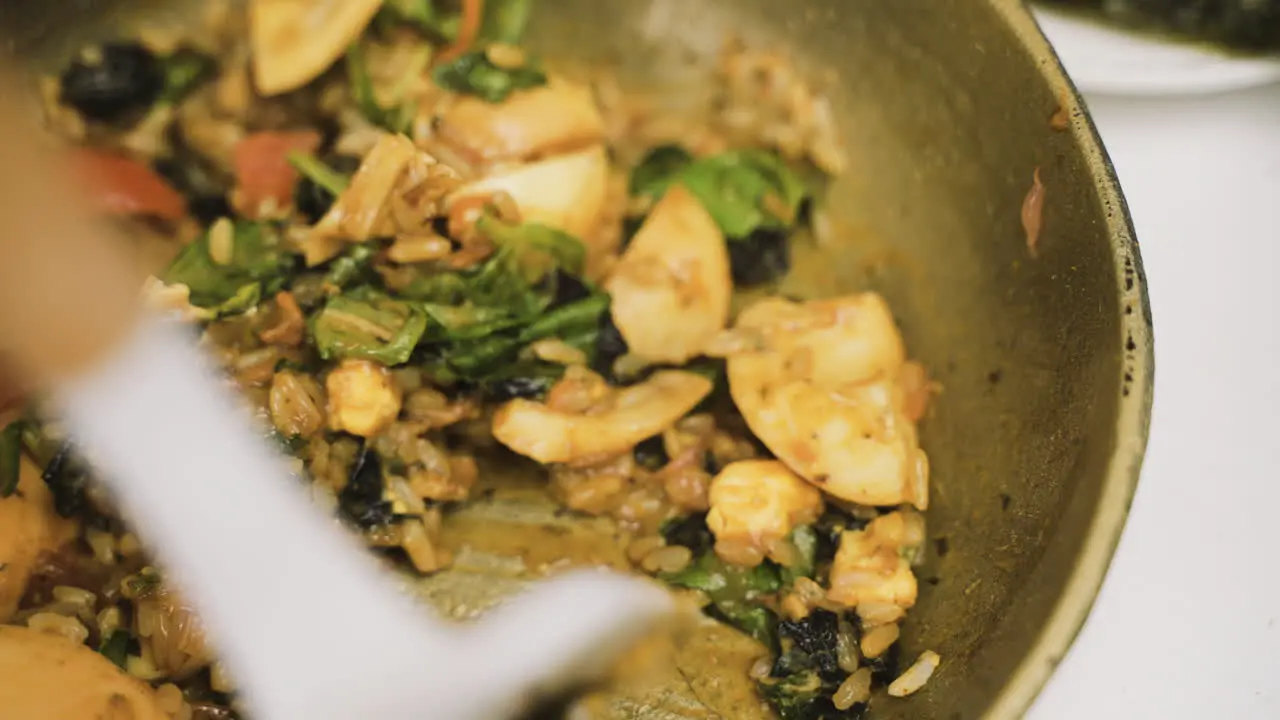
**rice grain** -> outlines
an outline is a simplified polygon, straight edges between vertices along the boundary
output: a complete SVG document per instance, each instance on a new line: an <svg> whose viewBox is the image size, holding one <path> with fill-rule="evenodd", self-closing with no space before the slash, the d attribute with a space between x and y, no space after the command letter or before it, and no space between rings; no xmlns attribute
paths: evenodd
<svg viewBox="0 0 1280 720"><path fill-rule="evenodd" d="M889 685L888 694L894 697L906 697L920 690L928 681L940 663L940 656L932 650L923 652L915 663Z"/></svg>

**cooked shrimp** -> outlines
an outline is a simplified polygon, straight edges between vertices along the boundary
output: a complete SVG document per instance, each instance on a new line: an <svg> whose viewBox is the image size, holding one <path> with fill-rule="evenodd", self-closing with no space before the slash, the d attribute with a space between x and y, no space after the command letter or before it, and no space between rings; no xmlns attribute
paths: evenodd
<svg viewBox="0 0 1280 720"><path fill-rule="evenodd" d="M502 406L495 414L492 427L494 437L514 451L543 463L559 463L618 454L627 451L643 440L661 432L693 409L713 388L712 381L692 372L671 370L658 372L642 383L620 390L598 412L593 408L583 412L558 411L543 403L524 399L515 399Z"/></svg>
<svg viewBox="0 0 1280 720"><path fill-rule="evenodd" d="M784 463L771 460L749 460L728 464L712 481L709 492L711 508L705 521L716 538L716 552L728 562L748 567L758 565L777 542L786 538L797 525L813 522L821 513L823 505L820 493L790 470Z"/></svg>
<svg viewBox="0 0 1280 720"><path fill-rule="evenodd" d="M631 353L651 362L683 363L702 353L728 320L732 285L725 239L714 220L695 197L681 186L673 186L660 200L619 261L605 287L612 297L611 314Z"/></svg>
<svg viewBox="0 0 1280 720"><path fill-rule="evenodd" d="M897 379L904 360L902 342L886 306L877 295L865 294L799 305L778 299L764 300L743 313L737 327L758 332L762 349L730 355L727 366L731 395L752 430L771 451L804 478L836 497L868 505L913 504L921 508L927 507L927 458L919 446L915 426L905 415L905 398Z"/></svg>
<svg viewBox="0 0 1280 720"><path fill-rule="evenodd" d="M892 512L875 519L863 529L844 532L831 569L829 599L851 608L863 605L891 605L905 610L915 604L918 589L917 582L911 570L908 557L913 546L920 541L921 525L902 512Z"/></svg>

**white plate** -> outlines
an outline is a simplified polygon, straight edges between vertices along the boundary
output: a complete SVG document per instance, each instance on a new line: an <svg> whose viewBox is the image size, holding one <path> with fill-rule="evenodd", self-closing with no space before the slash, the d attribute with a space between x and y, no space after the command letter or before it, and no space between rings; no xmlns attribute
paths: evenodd
<svg viewBox="0 0 1280 720"><path fill-rule="evenodd" d="M1037 9L1035 14L1043 30L1053 44L1070 76L1082 92L1107 95L1160 96L1202 94L1231 91L1280 81L1280 59L1241 58L1229 57L1195 45L1168 42L1135 35L1052 11Z"/></svg>

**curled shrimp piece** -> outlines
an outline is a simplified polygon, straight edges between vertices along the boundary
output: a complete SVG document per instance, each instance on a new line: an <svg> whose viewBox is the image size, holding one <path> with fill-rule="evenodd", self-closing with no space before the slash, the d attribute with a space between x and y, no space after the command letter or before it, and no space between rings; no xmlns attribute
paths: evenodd
<svg viewBox="0 0 1280 720"><path fill-rule="evenodd" d="M438 133L443 141L455 147L469 159L479 162L501 162L518 161L572 151L601 142L604 137L604 123L589 88L553 77L545 86L515 92L504 101L496 104L474 96L461 96L448 107L440 119Z"/></svg>
<svg viewBox="0 0 1280 720"><path fill-rule="evenodd" d="M603 146L595 145L584 150L500 171L460 187L449 197L446 205L450 208L462 200L505 193L516 203L522 221L542 224L562 230L578 238L583 238L597 226L605 200L608 172L608 161Z"/></svg>
<svg viewBox="0 0 1280 720"><path fill-rule="evenodd" d="M605 286L612 298L611 314L631 353L651 362L683 363L703 352L728 321L732 284L725 238L711 216L690 192L678 184L666 192L625 251Z"/></svg>
<svg viewBox="0 0 1280 720"><path fill-rule="evenodd" d="M863 529L843 532L831 570L828 598L848 607L874 608L878 606L895 606L904 610L914 605L917 599L918 585L910 566L910 557L914 548L923 542L923 522L919 514L896 511L876 518Z"/></svg>
<svg viewBox="0 0 1280 720"><path fill-rule="evenodd" d="M724 467L712 482L709 491L710 509L706 518L707 525L716 538L715 552L724 560L737 565L751 567L759 564L778 541L785 539L797 525L813 522L822 513L823 505L820 493L790 470L784 463L772 460L746 460L732 463Z"/></svg>
<svg viewBox="0 0 1280 720"><path fill-rule="evenodd" d="M554 408L545 403L517 398L502 406L494 415L492 431L495 438L514 451L543 463L562 463L626 452L645 439L660 433L696 407L713 389L713 383L703 376L685 371L670 370L658 372L642 383L622 389L594 406L579 411L575 408L564 410Z"/></svg>
<svg viewBox="0 0 1280 720"><path fill-rule="evenodd" d="M764 300L743 313L737 326L757 333L758 347L729 356L726 368L732 397L751 429L772 452L804 478L832 496L862 504L884 506L909 503L924 510L928 502L928 461L919 444L915 425L906 415L906 398L898 380L904 360L903 342L883 300L874 294L865 294L799 304L777 299Z"/></svg>
<svg viewBox="0 0 1280 720"><path fill-rule="evenodd" d="M39 558L42 554L55 551L74 537L76 530L74 523L58 516L54 511L52 497L36 466L25 457L20 460L18 490L8 497L0 499L0 622L8 622L16 610Z"/></svg>
<svg viewBox="0 0 1280 720"><path fill-rule="evenodd" d="M161 709L154 691L147 685L123 672L104 656L63 636L45 633L18 626L0 626L0 708L4 708L4 717L21 718L57 718L61 720L101 720L105 718L117 718L133 720L167 720L170 716Z"/></svg>

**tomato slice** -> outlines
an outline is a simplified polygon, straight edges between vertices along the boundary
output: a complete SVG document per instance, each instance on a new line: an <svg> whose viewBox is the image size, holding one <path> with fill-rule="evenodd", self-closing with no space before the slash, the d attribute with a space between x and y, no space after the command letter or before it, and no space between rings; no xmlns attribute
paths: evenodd
<svg viewBox="0 0 1280 720"><path fill-rule="evenodd" d="M274 200L278 207L286 207L290 204L294 186L298 179L298 174L287 158L290 152L313 152L320 146L321 136L319 132L312 130L283 132L260 132L249 135L237 144L234 151L234 166L237 183L238 207L248 214L254 214L264 201Z"/></svg>
<svg viewBox="0 0 1280 720"><path fill-rule="evenodd" d="M70 159L75 172L86 183L92 202L100 212L115 215L146 215L168 220L179 220L187 214L186 202L183 196L150 167L143 163L120 154L93 148L77 148Z"/></svg>

